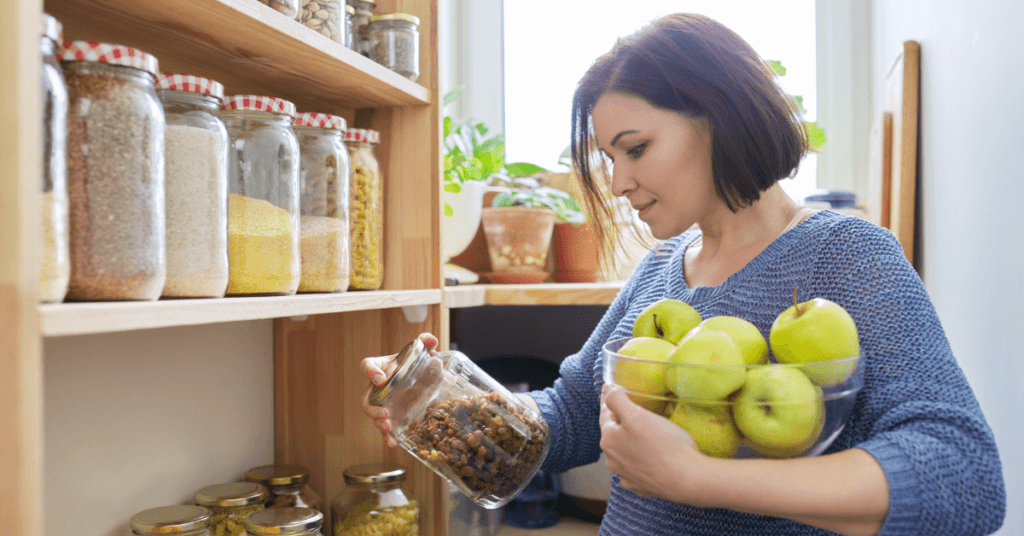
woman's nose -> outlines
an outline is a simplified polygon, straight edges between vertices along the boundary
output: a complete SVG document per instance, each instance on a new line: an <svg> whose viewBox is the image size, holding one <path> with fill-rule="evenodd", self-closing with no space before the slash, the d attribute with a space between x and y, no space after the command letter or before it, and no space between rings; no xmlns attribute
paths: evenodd
<svg viewBox="0 0 1024 536"><path fill-rule="evenodd" d="M634 182L628 178L628 174L626 166L622 165L616 166L611 166L611 191L614 196L620 197L625 195L635 187Z"/></svg>

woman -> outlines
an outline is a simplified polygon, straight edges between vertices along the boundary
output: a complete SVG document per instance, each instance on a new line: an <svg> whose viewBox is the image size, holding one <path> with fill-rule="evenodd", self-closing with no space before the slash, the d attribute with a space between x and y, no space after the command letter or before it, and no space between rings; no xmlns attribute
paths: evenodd
<svg viewBox="0 0 1024 536"><path fill-rule="evenodd" d="M596 461L603 450L614 478L601 534L729 535L904 534L990 534L1002 524L1006 499L999 458L991 431L953 355L925 288L891 233L858 218L802 207L786 195L777 181L793 174L807 148L798 113L751 46L725 27L703 16L680 14L658 19L599 58L579 83L573 101L573 159L593 213L610 214L598 184L605 174L601 155L611 161L611 193L626 198L660 243L637 267L583 348L563 362L556 386L524 397L550 424L553 440L543 470L557 472ZM791 304L795 285L801 302L818 296L839 303L856 320L866 378L850 421L824 455L791 459L719 459L702 454L684 429L632 402L622 391L603 386L601 346L609 340L628 337L639 311L660 298L689 302L704 318L729 314L753 322L767 338L773 319ZM362 368L374 384L383 382L390 357L365 359ZM383 431L391 430L386 412L363 403Z"/></svg>

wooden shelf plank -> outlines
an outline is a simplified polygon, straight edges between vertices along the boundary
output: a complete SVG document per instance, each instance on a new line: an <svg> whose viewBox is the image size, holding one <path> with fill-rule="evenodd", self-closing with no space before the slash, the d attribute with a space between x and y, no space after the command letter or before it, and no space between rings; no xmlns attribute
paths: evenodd
<svg viewBox="0 0 1024 536"><path fill-rule="evenodd" d="M154 328L298 316L421 305L440 304L441 291L436 289L392 291L356 291L334 294L304 294L292 296L246 297L215 299L164 300L147 302L88 302L39 305L43 336L62 336L125 331Z"/></svg>
<svg viewBox="0 0 1024 536"><path fill-rule="evenodd" d="M625 281L590 283L548 283L523 285L503 284L488 284L445 287L445 306L449 308L459 308L489 305L606 305L612 303Z"/></svg>
<svg viewBox="0 0 1024 536"><path fill-rule="evenodd" d="M110 41L138 48L154 55L166 66L223 82L229 93L246 93L255 91L295 101L300 108L327 107L369 108L429 104L430 94L427 88L405 78L254 0L45 0L45 10L64 24L66 38Z"/></svg>

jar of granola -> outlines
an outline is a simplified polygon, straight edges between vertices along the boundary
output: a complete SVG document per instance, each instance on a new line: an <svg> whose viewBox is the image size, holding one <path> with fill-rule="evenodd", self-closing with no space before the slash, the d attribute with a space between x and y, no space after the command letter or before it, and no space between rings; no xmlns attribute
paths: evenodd
<svg viewBox="0 0 1024 536"><path fill-rule="evenodd" d="M370 19L373 15L373 10L376 6L376 0L347 0L347 5L353 7L353 44L350 48L366 57L371 57L371 47L369 31L369 25Z"/></svg>
<svg viewBox="0 0 1024 536"><path fill-rule="evenodd" d="M350 158L350 238L349 242L350 258L350 289L375 290L381 287L383 280L383 181L374 148L379 141L379 133L373 130L359 129L349 129L344 137Z"/></svg>
<svg viewBox="0 0 1024 536"><path fill-rule="evenodd" d="M215 536L210 530L212 514L208 508L192 505L178 505L153 508L143 511L133 516L130 521L131 534L138 536L151 536L173 534L180 536Z"/></svg>
<svg viewBox="0 0 1024 536"><path fill-rule="evenodd" d="M407 474L403 465L388 463L372 463L348 467L343 472L346 488L332 501L331 508L333 536L351 536L367 534L378 534L392 536L415 536L419 534L419 504L403 486Z"/></svg>
<svg viewBox="0 0 1024 536"><path fill-rule="evenodd" d="M57 59L62 44L62 25L52 16L43 14L40 48L42 60L43 116L43 159L41 193L41 239L40 302L61 302L67 291L71 268L69 253L69 210L68 206L66 138L68 102L68 92L63 74Z"/></svg>
<svg viewBox="0 0 1024 536"><path fill-rule="evenodd" d="M238 536L244 533L245 529L244 521L247 516L264 509L264 504L268 495L266 488L260 484L248 482L240 482L213 485L201 489L195 493L194 498L197 505L205 507L211 511L210 529L214 536Z"/></svg>

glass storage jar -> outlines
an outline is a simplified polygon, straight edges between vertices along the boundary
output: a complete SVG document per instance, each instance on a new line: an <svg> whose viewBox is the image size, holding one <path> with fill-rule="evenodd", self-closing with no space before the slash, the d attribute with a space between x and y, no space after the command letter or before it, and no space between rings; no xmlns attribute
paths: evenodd
<svg viewBox="0 0 1024 536"><path fill-rule="evenodd" d="M157 89L166 117L165 145L166 251L167 276L162 297L186 298L223 297L228 282L227 205L228 135L220 113L224 87L216 81L190 75L165 73L158 76Z"/></svg>
<svg viewBox="0 0 1024 536"><path fill-rule="evenodd" d="M383 280L383 180L374 147L379 141L379 133L373 130L361 129L349 129L345 135L345 143L350 156L350 280L349 289L374 290L381 288Z"/></svg>
<svg viewBox="0 0 1024 536"><path fill-rule="evenodd" d="M343 140L346 124L343 118L329 114L303 113L296 116L294 130L299 142L301 157L300 205L301 249L301 277L298 292L338 292L347 290L349 285L349 184L349 156Z"/></svg>
<svg viewBox="0 0 1024 536"><path fill-rule="evenodd" d="M266 488L260 484L248 482L219 484L205 487L195 493L194 498L197 505L208 508L211 512L210 530L214 536L238 536L244 533L245 529L244 521L247 516L264 509L264 504L268 495Z"/></svg>
<svg viewBox="0 0 1024 536"><path fill-rule="evenodd" d="M41 219L41 243L43 248L40 269L40 302L59 302L63 300L68 288L71 266L69 255L69 217L68 208L66 139L68 100L68 92L61 68L57 59L62 41L62 25L52 16L43 13L40 51L42 55L43 129L41 195L40 209Z"/></svg>
<svg viewBox="0 0 1024 536"><path fill-rule="evenodd" d="M353 47L353 26L354 8L350 5L345 5L344 30L344 45L352 50Z"/></svg>
<svg viewBox="0 0 1024 536"><path fill-rule="evenodd" d="M332 501L331 508L333 536L353 536L367 534L378 534L392 536L415 536L419 534L419 510L417 501L403 486L406 476L405 467L390 463L372 463L348 467L342 473L347 487Z"/></svg>
<svg viewBox="0 0 1024 536"><path fill-rule="evenodd" d="M263 485L268 491L268 498L264 505L266 508L281 507L301 507L310 508L323 512L323 505L319 496L309 484L309 469L300 465L267 465L251 469L245 473L245 480Z"/></svg>
<svg viewBox="0 0 1024 536"><path fill-rule="evenodd" d="M299 4L300 0L258 0L259 2L272 8L287 17L298 20L300 15Z"/></svg>
<svg viewBox="0 0 1024 536"><path fill-rule="evenodd" d="M67 173L69 196L71 273L67 298L73 300L155 300L160 297L166 277L165 250L164 136L165 116L154 89L159 62L154 56L125 46L81 41L64 42L62 65L69 95L67 130Z"/></svg>
<svg viewBox="0 0 1024 536"><path fill-rule="evenodd" d="M369 28L371 47L371 57L374 61L395 72L415 82L419 75L419 18L412 15L401 13L373 15L370 21Z"/></svg>
<svg viewBox="0 0 1024 536"><path fill-rule="evenodd" d="M149 509L138 513L130 519L131 535L146 536L173 534L180 536L214 536L210 529L212 513L208 508L194 505L177 505Z"/></svg>
<svg viewBox="0 0 1024 536"><path fill-rule="evenodd" d="M229 295L293 295L297 290L300 278L299 213L299 180L300 154L297 140L292 128L295 108L293 103L277 98L247 95L225 97L221 112L229 133L228 202Z"/></svg>
<svg viewBox="0 0 1024 536"><path fill-rule="evenodd" d="M322 536L323 514L319 511L308 508L298 507L280 507L259 511L245 518L245 536L281 535L286 536Z"/></svg>
<svg viewBox="0 0 1024 536"><path fill-rule="evenodd" d="M550 444L549 427L541 416L463 354L457 351L429 352L418 338L405 347L395 358L395 371L382 385L373 387L369 395L370 404L387 408L393 427L391 434L400 446L457 487L475 503L489 509L502 507L522 491L537 472L547 454Z"/></svg>
<svg viewBox="0 0 1024 536"><path fill-rule="evenodd" d="M344 0L301 0L302 4L300 20L305 26L336 42L344 44Z"/></svg>
<svg viewBox="0 0 1024 536"><path fill-rule="evenodd" d="M369 30L369 24L370 20L373 15L373 10L376 6L376 0L347 0L347 5L353 6L353 44L350 48L366 57L371 57L371 48Z"/></svg>

